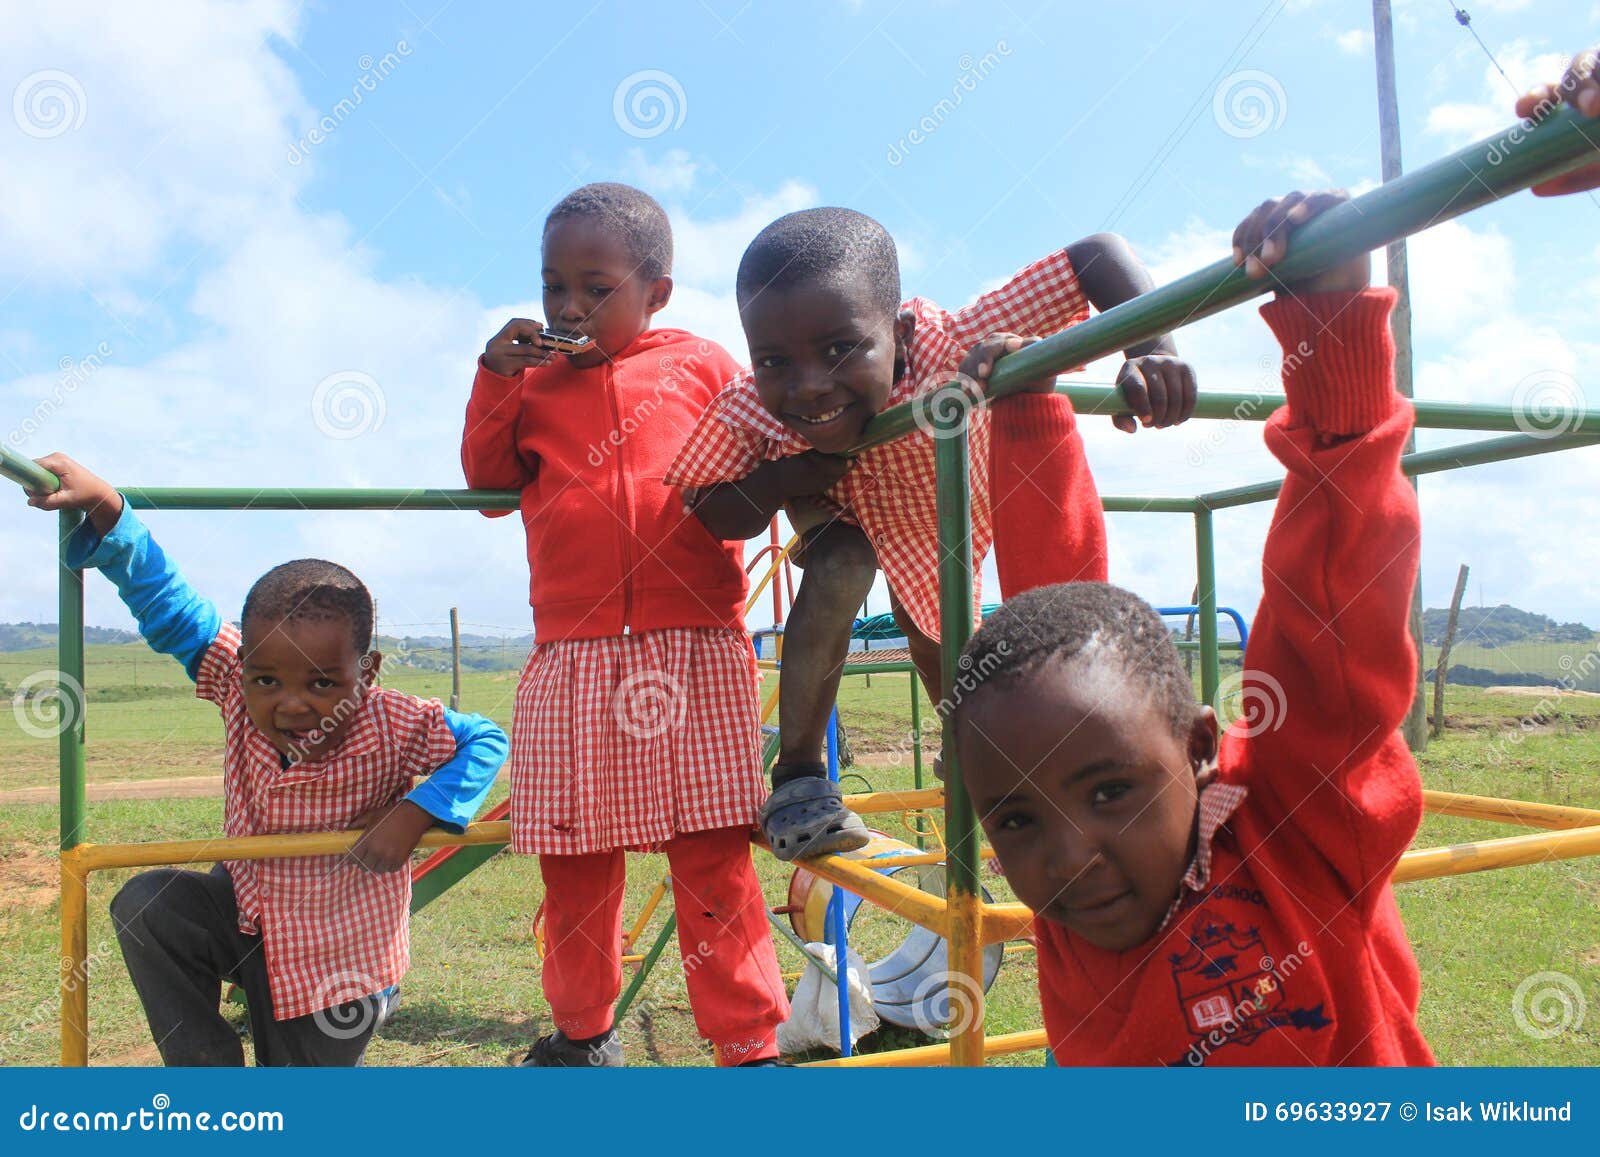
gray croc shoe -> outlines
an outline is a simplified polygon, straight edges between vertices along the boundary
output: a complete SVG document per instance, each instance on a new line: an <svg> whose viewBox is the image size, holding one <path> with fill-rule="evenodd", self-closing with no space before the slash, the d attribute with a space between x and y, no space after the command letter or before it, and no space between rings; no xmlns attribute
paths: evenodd
<svg viewBox="0 0 1600 1157"><path fill-rule="evenodd" d="M560 1030L539 1038L528 1052L512 1062L518 1067L624 1067L623 1048L616 1031L612 1029L598 1037L586 1042L573 1041Z"/></svg>
<svg viewBox="0 0 1600 1157"><path fill-rule="evenodd" d="M861 818L844 806L837 784L825 779L808 776L788 781L775 789L764 805L760 817L762 830L774 854L784 862L859 849L869 842L869 833Z"/></svg>

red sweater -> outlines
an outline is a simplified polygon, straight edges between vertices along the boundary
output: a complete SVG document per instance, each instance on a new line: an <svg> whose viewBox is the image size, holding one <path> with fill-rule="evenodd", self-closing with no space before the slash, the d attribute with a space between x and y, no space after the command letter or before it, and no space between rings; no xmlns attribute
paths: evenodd
<svg viewBox="0 0 1600 1157"><path fill-rule="evenodd" d="M526 535L536 642L603 637L673 627L743 628L743 604L747 588L742 545L717 542L695 517L684 515L680 493L660 482L707 403L740 368L721 346L676 329L645 331L610 362L580 370L565 358L522 373L521 379L499 375L479 365L467 409L461 456L467 484L474 488L519 490Z"/></svg>
<svg viewBox="0 0 1600 1157"><path fill-rule="evenodd" d="M1045 1025L1058 1063L1087 1065L1423 1065L1434 1059L1416 1024L1420 978L1388 878L1421 822L1421 783L1397 728L1411 703L1416 674L1414 654L1404 640L1418 560L1420 525L1414 492L1397 467L1412 415L1392 386L1393 349L1387 321L1394 293L1382 289L1269 303L1261 311L1284 347L1287 405L1266 423L1266 442L1288 471L1264 550L1264 593L1245 656L1247 695L1261 694L1248 734L1236 723L1220 745L1220 782L1243 786L1248 794L1211 843L1210 875L1198 889L1185 888L1174 915L1152 941L1121 954L1094 948L1048 920L1035 921Z"/></svg>

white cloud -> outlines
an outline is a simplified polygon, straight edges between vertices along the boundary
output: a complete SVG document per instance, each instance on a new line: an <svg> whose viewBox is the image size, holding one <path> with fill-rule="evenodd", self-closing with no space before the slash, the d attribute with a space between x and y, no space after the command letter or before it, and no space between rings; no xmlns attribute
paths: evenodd
<svg viewBox="0 0 1600 1157"><path fill-rule="evenodd" d="M641 148L633 148L627 155L624 166L624 177L658 199L674 194L685 193L693 187L699 166L684 149L670 149L657 161L647 158Z"/></svg>
<svg viewBox="0 0 1600 1157"><path fill-rule="evenodd" d="M1445 101L1430 107L1426 122L1426 132L1443 138L1448 148L1458 148L1501 130L1514 121L1513 98L1505 80L1491 64L1485 64L1480 71L1479 91L1475 99ZM1539 82L1558 80L1568 60L1564 53L1534 53L1528 42L1517 40L1498 49L1496 55L1515 89L1519 93Z"/></svg>
<svg viewBox="0 0 1600 1157"><path fill-rule="evenodd" d="M759 231L780 215L817 205L817 191L812 187L799 181L786 181L773 194L758 194L747 198L734 216L710 221L695 220L675 202L666 205L672 219L675 250L675 277L686 283L718 290L731 289L739 260L749 243Z"/></svg>
<svg viewBox="0 0 1600 1157"><path fill-rule="evenodd" d="M1336 36L1335 42L1339 49L1347 54L1358 55L1367 51L1372 46L1372 33L1366 28L1356 28L1340 34Z"/></svg>

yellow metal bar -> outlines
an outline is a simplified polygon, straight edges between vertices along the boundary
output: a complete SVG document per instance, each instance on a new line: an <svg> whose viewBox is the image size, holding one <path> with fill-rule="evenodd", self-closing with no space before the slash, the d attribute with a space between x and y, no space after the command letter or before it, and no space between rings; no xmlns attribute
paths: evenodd
<svg viewBox="0 0 1600 1157"><path fill-rule="evenodd" d="M85 844L76 849L81 853L80 863L85 872L117 868L216 862L223 859L252 860L286 856L332 855L348 852L363 833L350 831L105 845ZM439 830L427 832L417 846L424 848L502 844L510 841L510 821L501 820L470 825L464 834L456 835Z"/></svg>
<svg viewBox="0 0 1600 1157"><path fill-rule="evenodd" d="M1600 825L1600 810L1445 792L1424 790L1424 809L1429 813L1510 823L1548 829L1568 829Z"/></svg>
<svg viewBox="0 0 1600 1157"><path fill-rule="evenodd" d="M851 860L831 855L803 861L805 869L837 886L844 887L886 910L941 935L946 935L946 902L941 898L879 873L870 866L874 861Z"/></svg>
<svg viewBox="0 0 1600 1157"><path fill-rule="evenodd" d="M1397 883L1566 859L1600 855L1600 826L1586 827L1405 852L1391 877Z"/></svg>
<svg viewBox="0 0 1600 1157"><path fill-rule="evenodd" d="M945 854L942 850L934 852L909 853L902 855L875 857L860 861L871 866L876 871L882 871L886 869L914 866L942 864L945 860ZM985 859L993 859L992 849L984 847L979 854Z"/></svg>
<svg viewBox="0 0 1600 1157"><path fill-rule="evenodd" d="M951 1065L952 1044L947 1043L810 1062L799 1067L936 1067ZM1048 1040L1044 1030L1030 1030L989 1037L984 1045L983 1056L988 1057L1007 1055L1048 1048Z"/></svg>
<svg viewBox="0 0 1600 1157"><path fill-rule="evenodd" d="M845 805L858 814L866 814L939 808L944 806L944 793L942 787L909 791L888 791L847 795L843 797Z"/></svg>
<svg viewBox="0 0 1600 1157"><path fill-rule="evenodd" d="M61 852L61 946L60 969L61 1031L61 1066L84 1067L88 1061L87 869L82 862L80 847Z"/></svg>
<svg viewBox="0 0 1600 1157"><path fill-rule="evenodd" d="M661 901L666 896L670 876L659 881L638 918L624 940L623 950L625 954L630 953L649 923ZM625 955L624 963L630 962ZM642 959L641 955L635 959Z"/></svg>
<svg viewBox="0 0 1600 1157"><path fill-rule="evenodd" d="M952 889L947 900L949 930L947 934L948 952L950 1028L950 1064L960 1066L980 1066L985 1059L985 996L982 987L984 934L983 903L977 894Z"/></svg>
<svg viewBox="0 0 1600 1157"><path fill-rule="evenodd" d="M770 582L774 581L782 566L791 551L798 541L798 536L794 536L774 557L773 561L759 583L751 590L745 610L747 614L752 610Z"/></svg>
<svg viewBox="0 0 1600 1157"><path fill-rule="evenodd" d="M760 723L765 725L778 705L779 699L779 688L775 686L761 709Z"/></svg>
<svg viewBox="0 0 1600 1157"><path fill-rule="evenodd" d="M984 944L1005 942L1024 938L1030 934L1033 917L1033 912L1021 903L984 904L982 931Z"/></svg>

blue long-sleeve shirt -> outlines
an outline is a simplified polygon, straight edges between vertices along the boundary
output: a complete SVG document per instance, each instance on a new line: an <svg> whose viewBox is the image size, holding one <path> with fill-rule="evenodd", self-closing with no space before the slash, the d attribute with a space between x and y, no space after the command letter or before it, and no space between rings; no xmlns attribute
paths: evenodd
<svg viewBox="0 0 1600 1157"><path fill-rule="evenodd" d="M117 525L102 538L86 520L69 539L66 557L73 569L98 568L113 584L153 650L176 657L192 680L197 677L203 659L224 623L213 602L196 593L125 501ZM436 819L441 826L454 833L461 833L480 809L510 748L503 730L486 717L444 709L444 718L456 742L456 754L404 797Z"/></svg>

